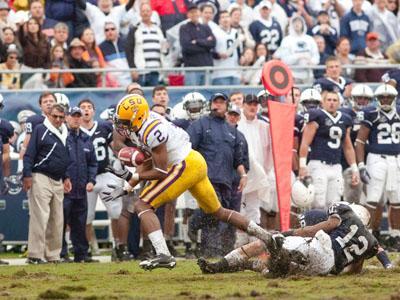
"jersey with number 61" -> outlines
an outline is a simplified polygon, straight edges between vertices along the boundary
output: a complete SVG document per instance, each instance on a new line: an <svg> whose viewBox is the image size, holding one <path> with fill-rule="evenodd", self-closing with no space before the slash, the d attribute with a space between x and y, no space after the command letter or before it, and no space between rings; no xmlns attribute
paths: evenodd
<svg viewBox="0 0 400 300"><path fill-rule="evenodd" d="M378 251L378 243L374 236L372 235L353 211L351 207L347 204L338 202L329 207L328 212L329 217L334 217L340 219L340 225L329 233L332 243L335 259L335 270L332 272L337 274L341 272L345 267L351 264L356 263L364 259L370 258L376 255Z"/></svg>
<svg viewBox="0 0 400 300"><path fill-rule="evenodd" d="M150 112L149 116L137 133L132 133L131 138L133 141L138 142L149 152L154 148L164 143L166 143L168 158L168 166L170 166L182 162L187 156L191 150L191 145L189 135L183 130L156 113Z"/></svg>
<svg viewBox="0 0 400 300"><path fill-rule="evenodd" d="M366 108L364 111L364 119L362 122L363 125L370 129L370 132L368 140L368 152L377 154L392 155L396 155L400 154L400 118L399 116L400 108L397 107L389 112L385 112L379 109L373 108Z"/></svg>
<svg viewBox="0 0 400 300"><path fill-rule="evenodd" d="M310 146L311 150L309 158L311 160L319 160L329 164L340 164L342 153L342 144L346 135L346 131L352 124L352 120L348 115L338 111L337 112L336 116L334 116L328 112L322 109L314 109L305 114L305 120L307 123L312 122L316 122L318 126L317 130L312 143Z"/></svg>
<svg viewBox="0 0 400 300"><path fill-rule="evenodd" d="M98 165L98 169L97 174L101 174L106 172L105 169L110 163L109 160L109 145L112 141L113 127L111 123L104 121L98 121L100 122L95 121L93 127L89 130L82 127L81 128L82 131L89 135L92 142L95 150L96 158Z"/></svg>

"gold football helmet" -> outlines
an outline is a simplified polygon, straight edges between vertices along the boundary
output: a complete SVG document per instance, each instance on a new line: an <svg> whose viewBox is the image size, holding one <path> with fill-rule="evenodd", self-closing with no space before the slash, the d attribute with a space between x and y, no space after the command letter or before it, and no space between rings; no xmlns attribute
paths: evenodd
<svg viewBox="0 0 400 300"><path fill-rule="evenodd" d="M149 106L145 98L139 95L135 94L130 94L122 98L117 105L114 117L114 122L117 131L121 134L125 136L129 136L133 132L137 132L149 116Z"/></svg>

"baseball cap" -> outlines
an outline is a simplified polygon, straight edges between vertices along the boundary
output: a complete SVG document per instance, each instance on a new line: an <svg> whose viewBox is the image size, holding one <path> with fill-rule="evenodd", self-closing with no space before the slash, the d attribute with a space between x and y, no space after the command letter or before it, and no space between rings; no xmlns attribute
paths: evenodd
<svg viewBox="0 0 400 300"><path fill-rule="evenodd" d="M261 2L259 6L261 8L267 7L269 9L273 8L272 7L272 3L270 1L266 0L265 0Z"/></svg>
<svg viewBox="0 0 400 300"><path fill-rule="evenodd" d="M241 110L240 109L237 105L233 104L228 108L228 113L235 113L239 115L241 114Z"/></svg>
<svg viewBox="0 0 400 300"><path fill-rule="evenodd" d="M366 36L366 38L367 42L369 40L378 40L379 38L379 34L376 32L369 32Z"/></svg>
<svg viewBox="0 0 400 300"><path fill-rule="evenodd" d="M229 101L229 99L227 95L223 93L216 93L212 95L210 99L211 102L215 101L216 99L221 98L225 101Z"/></svg>
<svg viewBox="0 0 400 300"><path fill-rule="evenodd" d="M193 4L192 2L188 4L187 7L187 11L193 10L194 9L198 9L198 7L194 2Z"/></svg>
<svg viewBox="0 0 400 300"><path fill-rule="evenodd" d="M244 103L250 103L254 102L259 103L258 97L256 95L252 94L248 94L245 96Z"/></svg>
<svg viewBox="0 0 400 300"><path fill-rule="evenodd" d="M322 10L318 12L318 16L323 15L329 15L327 11L326 10Z"/></svg>
<svg viewBox="0 0 400 300"><path fill-rule="evenodd" d="M75 106L76 107L71 108L69 112L69 115L79 114L82 115L82 112L80 108Z"/></svg>

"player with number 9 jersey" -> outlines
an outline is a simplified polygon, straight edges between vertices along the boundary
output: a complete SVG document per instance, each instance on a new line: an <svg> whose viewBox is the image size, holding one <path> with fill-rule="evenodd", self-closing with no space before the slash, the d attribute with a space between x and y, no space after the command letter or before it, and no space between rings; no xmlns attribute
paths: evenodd
<svg viewBox="0 0 400 300"><path fill-rule="evenodd" d="M352 124L352 120L348 115L338 111L340 103L338 92L323 92L322 109L310 110L305 116L306 125L303 134L299 157L299 176L304 177L308 175L312 177L315 189L315 198L312 208L326 209L332 204L339 201L343 191L343 182L341 160L342 150L347 161L351 167L353 176L352 180L354 184L358 184L358 169L355 160L355 154L350 137L350 132ZM307 156L310 160L307 167Z"/></svg>

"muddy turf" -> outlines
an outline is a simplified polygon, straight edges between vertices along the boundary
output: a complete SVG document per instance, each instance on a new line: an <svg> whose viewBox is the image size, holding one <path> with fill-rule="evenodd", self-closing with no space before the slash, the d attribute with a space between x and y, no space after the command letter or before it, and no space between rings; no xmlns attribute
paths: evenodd
<svg viewBox="0 0 400 300"><path fill-rule="evenodd" d="M203 275L198 268L195 260L179 261L177 267L172 271L161 269L151 271L144 271L138 268L138 262L112 263L40 265L0 267L0 299L236 299L240 298L257 299L362 299L383 299L400 300L400 265L388 271L380 267L378 261L374 258L369 261L366 267L360 275L347 275L320 277L291 277L283 279L265 279L259 274L248 271L232 274ZM400 255L391 255L394 261L399 259Z"/></svg>

